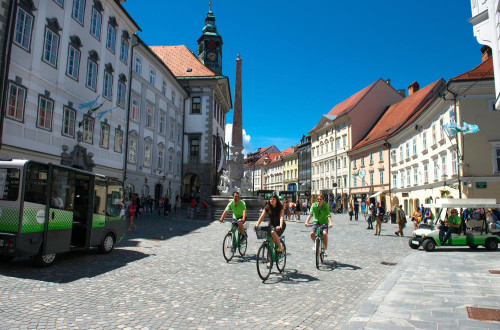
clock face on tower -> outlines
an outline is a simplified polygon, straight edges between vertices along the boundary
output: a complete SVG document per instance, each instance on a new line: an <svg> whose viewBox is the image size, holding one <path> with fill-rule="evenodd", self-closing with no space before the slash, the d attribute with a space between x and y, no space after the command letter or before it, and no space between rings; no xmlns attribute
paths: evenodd
<svg viewBox="0 0 500 330"><path fill-rule="evenodd" d="M207 53L207 59L212 62L216 61L217 59L217 54L218 53L211 51Z"/></svg>

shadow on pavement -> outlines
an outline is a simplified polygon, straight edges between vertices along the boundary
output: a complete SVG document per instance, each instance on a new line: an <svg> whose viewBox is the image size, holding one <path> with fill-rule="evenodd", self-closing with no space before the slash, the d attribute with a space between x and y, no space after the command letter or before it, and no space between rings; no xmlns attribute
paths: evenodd
<svg viewBox="0 0 500 330"><path fill-rule="evenodd" d="M269 284L275 284L279 283L292 284L296 284L309 282L318 281L318 278L307 274L302 273L295 269L285 269L283 273L278 273L274 271L267 280L262 283Z"/></svg>
<svg viewBox="0 0 500 330"><path fill-rule="evenodd" d="M340 263L334 260L325 260L323 264L323 265L320 266L320 270L324 270L324 269L332 271L336 269L342 269L353 270L355 271L360 269L362 268L357 266L346 264Z"/></svg>
<svg viewBox="0 0 500 330"><path fill-rule="evenodd" d="M79 280L85 278L92 278L123 267L132 262L148 257L150 255L139 252L123 249L115 249L109 254L104 255L99 253L97 249L93 249L89 251L77 251L58 254L53 265L48 267L42 268L35 266L29 257L22 258L20 257L7 264L0 264L0 274L4 276L56 283L67 283Z"/></svg>

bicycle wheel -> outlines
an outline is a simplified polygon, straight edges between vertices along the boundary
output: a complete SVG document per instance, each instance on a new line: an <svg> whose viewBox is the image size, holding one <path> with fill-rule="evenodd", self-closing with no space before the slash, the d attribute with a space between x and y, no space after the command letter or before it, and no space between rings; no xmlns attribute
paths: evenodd
<svg viewBox="0 0 500 330"><path fill-rule="evenodd" d="M222 247L225 260L228 262L232 259L234 255L233 240L232 233L230 232L228 232L224 238L223 243L223 247Z"/></svg>
<svg viewBox="0 0 500 330"><path fill-rule="evenodd" d="M315 240L315 254L316 268L319 269L320 262L321 246L321 242L320 238L317 237Z"/></svg>
<svg viewBox="0 0 500 330"><path fill-rule="evenodd" d="M321 241L320 246L320 260L323 265L324 262L324 242L323 240L319 240Z"/></svg>
<svg viewBox="0 0 500 330"><path fill-rule="evenodd" d="M244 237L246 237L243 241L241 238L241 234L240 237L239 245L238 249L241 257L243 257L245 255L247 248L247 236Z"/></svg>
<svg viewBox="0 0 500 330"><path fill-rule="evenodd" d="M276 264L276 266L280 273L281 273L284 271L286 264L286 246L284 241L280 239L282 247L283 252L279 255L277 255Z"/></svg>
<svg viewBox="0 0 500 330"><path fill-rule="evenodd" d="M256 258L257 266L257 271L260 278L264 281L268 278L271 272L272 267L273 263L271 256L271 252L267 243L263 243L260 247L257 254Z"/></svg>

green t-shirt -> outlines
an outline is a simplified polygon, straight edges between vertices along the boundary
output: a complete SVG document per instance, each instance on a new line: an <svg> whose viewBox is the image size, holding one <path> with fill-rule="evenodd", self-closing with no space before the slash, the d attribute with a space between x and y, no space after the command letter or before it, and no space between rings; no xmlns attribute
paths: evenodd
<svg viewBox="0 0 500 330"><path fill-rule="evenodd" d="M236 207L235 203L234 198L232 201L227 204L225 211L228 212L226 211L232 210L234 219L238 219L243 217L243 211L246 210L246 203L241 200L238 201L238 205Z"/></svg>
<svg viewBox="0 0 500 330"><path fill-rule="evenodd" d="M327 217L331 217L330 211L328 206L327 203L323 203L321 208L320 210L317 202L313 203L311 207L310 212L313 216L313 223L316 224L321 224L321 225L330 223L329 222Z"/></svg>
<svg viewBox="0 0 500 330"><path fill-rule="evenodd" d="M461 223L461 218L457 215L455 216L449 216L447 220L448 223L456 225L460 225Z"/></svg>

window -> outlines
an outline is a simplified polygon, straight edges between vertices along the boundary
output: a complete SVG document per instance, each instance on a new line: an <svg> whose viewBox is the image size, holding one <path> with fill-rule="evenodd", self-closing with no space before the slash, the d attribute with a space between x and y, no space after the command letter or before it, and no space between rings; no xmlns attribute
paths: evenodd
<svg viewBox="0 0 500 330"><path fill-rule="evenodd" d="M93 142L94 122L94 118L86 117L83 121L83 141L92 144Z"/></svg>
<svg viewBox="0 0 500 330"><path fill-rule="evenodd" d="M100 147L107 149L109 148L109 139L110 127L109 125L105 123L101 123L101 128L100 143Z"/></svg>
<svg viewBox="0 0 500 330"><path fill-rule="evenodd" d="M373 186L374 184L374 174L372 171L370 174L370 185Z"/></svg>
<svg viewBox="0 0 500 330"><path fill-rule="evenodd" d="M438 163L437 159L435 159L433 160L434 170L434 180L437 181L439 176L438 171Z"/></svg>
<svg viewBox="0 0 500 330"><path fill-rule="evenodd" d="M101 38L102 15L100 11L98 11L96 7L93 7L92 10L91 26L90 31L91 35L93 35L96 39L100 40Z"/></svg>
<svg viewBox="0 0 500 330"><path fill-rule="evenodd" d="M137 139L135 138L130 138L129 141L129 148L128 161L129 163L133 163L135 164L137 160L136 158L137 152Z"/></svg>
<svg viewBox="0 0 500 330"><path fill-rule="evenodd" d="M172 89L171 95L172 103L175 105L176 94L174 89L173 91Z"/></svg>
<svg viewBox="0 0 500 330"><path fill-rule="evenodd" d="M157 168L159 169L163 169L163 150L161 149L158 150L158 155Z"/></svg>
<svg viewBox="0 0 500 330"><path fill-rule="evenodd" d="M405 173L403 170L400 174L400 186L402 189L405 185Z"/></svg>
<svg viewBox="0 0 500 330"><path fill-rule="evenodd" d="M160 114L159 125L159 133L161 134L165 134L166 117L167 116L163 113Z"/></svg>
<svg viewBox="0 0 500 330"><path fill-rule="evenodd" d="M399 158L400 162L403 161L404 157L403 152L403 146L401 146L399 148L399 152L400 156Z"/></svg>
<svg viewBox="0 0 500 330"><path fill-rule="evenodd" d="M142 73L142 58L138 56L136 56L135 59L134 67L134 71L139 75L143 74Z"/></svg>
<svg viewBox="0 0 500 330"><path fill-rule="evenodd" d="M146 127L152 128L153 126L153 111L152 106L148 105L147 110L146 123Z"/></svg>
<svg viewBox="0 0 500 330"><path fill-rule="evenodd" d="M168 172L172 172L173 170L173 154L172 151L169 155L168 168Z"/></svg>
<svg viewBox="0 0 500 330"><path fill-rule="evenodd" d="M426 150L427 148L427 135L425 131L422 135L422 138L423 150Z"/></svg>
<svg viewBox="0 0 500 330"><path fill-rule="evenodd" d="M441 158L441 166L442 176L447 175L447 165L446 163L447 159L446 155L442 155Z"/></svg>
<svg viewBox="0 0 500 330"><path fill-rule="evenodd" d="M15 32L14 39L14 43L26 50L30 52L31 37L32 33L33 21L33 16L27 13L26 11L19 7L17 14Z"/></svg>
<svg viewBox="0 0 500 330"><path fill-rule="evenodd" d="M181 141L182 129L180 125L177 125L177 143L179 143L180 145Z"/></svg>
<svg viewBox="0 0 500 330"><path fill-rule="evenodd" d="M436 142L436 129L435 125L432 125L432 134L431 132L432 136L431 134L432 141L432 145L436 144L437 140Z"/></svg>
<svg viewBox="0 0 500 330"><path fill-rule="evenodd" d="M353 156L352 160L353 166L353 168L356 168L357 165L356 164L357 159L356 156ZM333 165L332 168L333 170Z"/></svg>
<svg viewBox="0 0 500 330"><path fill-rule="evenodd" d="M416 155L417 153L417 141L416 136L414 139L413 137L412 144L412 155Z"/></svg>
<svg viewBox="0 0 500 330"><path fill-rule="evenodd" d="M406 157L407 158L411 157L410 156L410 146L408 141L405 145Z"/></svg>
<svg viewBox="0 0 500 330"><path fill-rule="evenodd" d="M191 113L194 114L200 114L201 112L201 98L199 97L193 97L192 100L192 109Z"/></svg>
<svg viewBox="0 0 500 330"><path fill-rule="evenodd" d="M104 72L104 78L103 93L103 97L108 98L106 99L111 100L112 95L112 91L113 79L112 74L109 72Z"/></svg>
<svg viewBox="0 0 500 330"><path fill-rule="evenodd" d="M343 168L346 168L347 166L347 157L344 157L343 160Z"/></svg>
<svg viewBox="0 0 500 330"><path fill-rule="evenodd" d="M452 163L452 175L457 175L458 173L457 160L457 156L456 152L451 151Z"/></svg>
<svg viewBox="0 0 500 330"><path fill-rule="evenodd" d="M347 145L347 137L345 136L342 137L343 143L343 147L346 147Z"/></svg>
<svg viewBox="0 0 500 330"><path fill-rule="evenodd" d="M86 86L95 91L96 91L97 78L98 66L97 62L94 62L90 57L88 60L87 71L87 73Z"/></svg>
<svg viewBox="0 0 500 330"><path fill-rule="evenodd" d="M418 169L419 168L415 167L413 169L414 176L413 181L414 179L414 185L418 185Z"/></svg>
<svg viewBox="0 0 500 330"><path fill-rule="evenodd" d="M11 83L9 87L9 95L7 111L6 116L9 118L19 121L23 121L24 117L24 108L26 97L26 89Z"/></svg>
<svg viewBox="0 0 500 330"><path fill-rule="evenodd" d="M73 4L72 15L73 18L82 25L83 25L84 20L85 0L74 0Z"/></svg>
<svg viewBox="0 0 500 330"><path fill-rule="evenodd" d="M123 63L127 64L128 58L129 43L128 40L123 37L121 39L120 55L120 59Z"/></svg>
<svg viewBox="0 0 500 330"><path fill-rule="evenodd" d="M47 26L45 32L44 49L43 54L43 58L42 56L43 61L49 64L54 67L56 67L57 61L58 50L59 40L59 36L52 30Z"/></svg>
<svg viewBox="0 0 500 330"><path fill-rule="evenodd" d="M123 131L119 129L115 129L115 134L114 147L114 151L118 153L122 153L123 137Z"/></svg>
<svg viewBox="0 0 500 330"><path fill-rule="evenodd" d="M155 86L156 72L152 67L150 67L149 74L149 81L152 86Z"/></svg>
<svg viewBox="0 0 500 330"><path fill-rule="evenodd" d="M46 98L40 95L39 99L38 112L37 127L40 128L47 130L51 130L52 117L53 111L53 101Z"/></svg>
<svg viewBox="0 0 500 330"><path fill-rule="evenodd" d="M354 176L352 177L353 181L352 179L353 185L353 187L357 187L357 176Z"/></svg>
<svg viewBox="0 0 500 330"><path fill-rule="evenodd" d="M144 155L144 167L151 167L151 146L149 144L145 144Z"/></svg>
<svg viewBox="0 0 500 330"><path fill-rule="evenodd" d="M106 48L112 52L113 53L115 53L116 37L116 28L112 25L111 21L110 23L108 23L107 35Z"/></svg>
<svg viewBox="0 0 500 330"><path fill-rule="evenodd" d="M396 150L391 150L391 161L392 163L396 163Z"/></svg>
<svg viewBox="0 0 500 330"><path fill-rule="evenodd" d="M65 107L64 106L63 113L62 135L70 137L74 137L75 135L75 129L76 111L72 109Z"/></svg>
<svg viewBox="0 0 500 330"><path fill-rule="evenodd" d="M493 145L493 154L494 168L494 173L496 173L500 172L500 145Z"/></svg>
<svg viewBox="0 0 500 330"><path fill-rule="evenodd" d="M409 186L411 186L411 170L408 168L406 172L407 184Z"/></svg>
<svg viewBox="0 0 500 330"><path fill-rule="evenodd" d="M170 135L169 133L170 139L172 139L173 141L174 135L174 120L172 117L170 120L170 133L169 131Z"/></svg>
<svg viewBox="0 0 500 330"><path fill-rule="evenodd" d="M383 151L381 147L379 150L379 162L383 162Z"/></svg>
<svg viewBox="0 0 500 330"><path fill-rule="evenodd" d="M424 183L428 183L429 182L428 169L428 163L425 163L424 166Z"/></svg>
<svg viewBox="0 0 500 330"><path fill-rule="evenodd" d="M132 100L132 104L131 119L135 120L133 121L138 121L139 117L139 102L137 99L133 98Z"/></svg>
<svg viewBox="0 0 500 330"><path fill-rule="evenodd" d="M339 149L340 147L340 138L336 139L336 148Z"/></svg>
<svg viewBox="0 0 500 330"><path fill-rule="evenodd" d="M123 81L119 81L118 84L117 103L117 105L123 108L125 105L126 86L124 82Z"/></svg>
<svg viewBox="0 0 500 330"><path fill-rule="evenodd" d="M379 184L384 184L384 171L380 171L379 174Z"/></svg>
<svg viewBox="0 0 500 330"><path fill-rule="evenodd" d="M165 80L162 80L162 93L165 97L166 96L167 90L167 84Z"/></svg>
<svg viewBox="0 0 500 330"><path fill-rule="evenodd" d="M392 174L392 184L393 188L397 188L397 174Z"/></svg>
<svg viewBox="0 0 500 330"><path fill-rule="evenodd" d="M63 5L64 1L62 0L54 0L59 6L63 7Z"/></svg>
<svg viewBox="0 0 500 330"><path fill-rule="evenodd" d="M190 160L191 162L195 162L199 159L200 142L198 138L194 138L190 140Z"/></svg>
<svg viewBox="0 0 500 330"><path fill-rule="evenodd" d="M67 75L76 80L78 80L79 74L80 55L80 51L71 45L69 45L68 55L67 70Z"/></svg>
<svg viewBox="0 0 500 330"><path fill-rule="evenodd" d="M444 139L444 129L443 127L444 123L444 119L442 118L441 117L439 122L440 128L440 140Z"/></svg>
<svg viewBox="0 0 500 330"><path fill-rule="evenodd" d="M361 155L360 159L361 161L361 166L364 166L365 164L365 160L364 155Z"/></svg>
<svg viewBox="0 0 500 330"><path fill-rule="evenodd" d="M370 152L369 157L369 164L373 164L373 152Z"/></svg>

